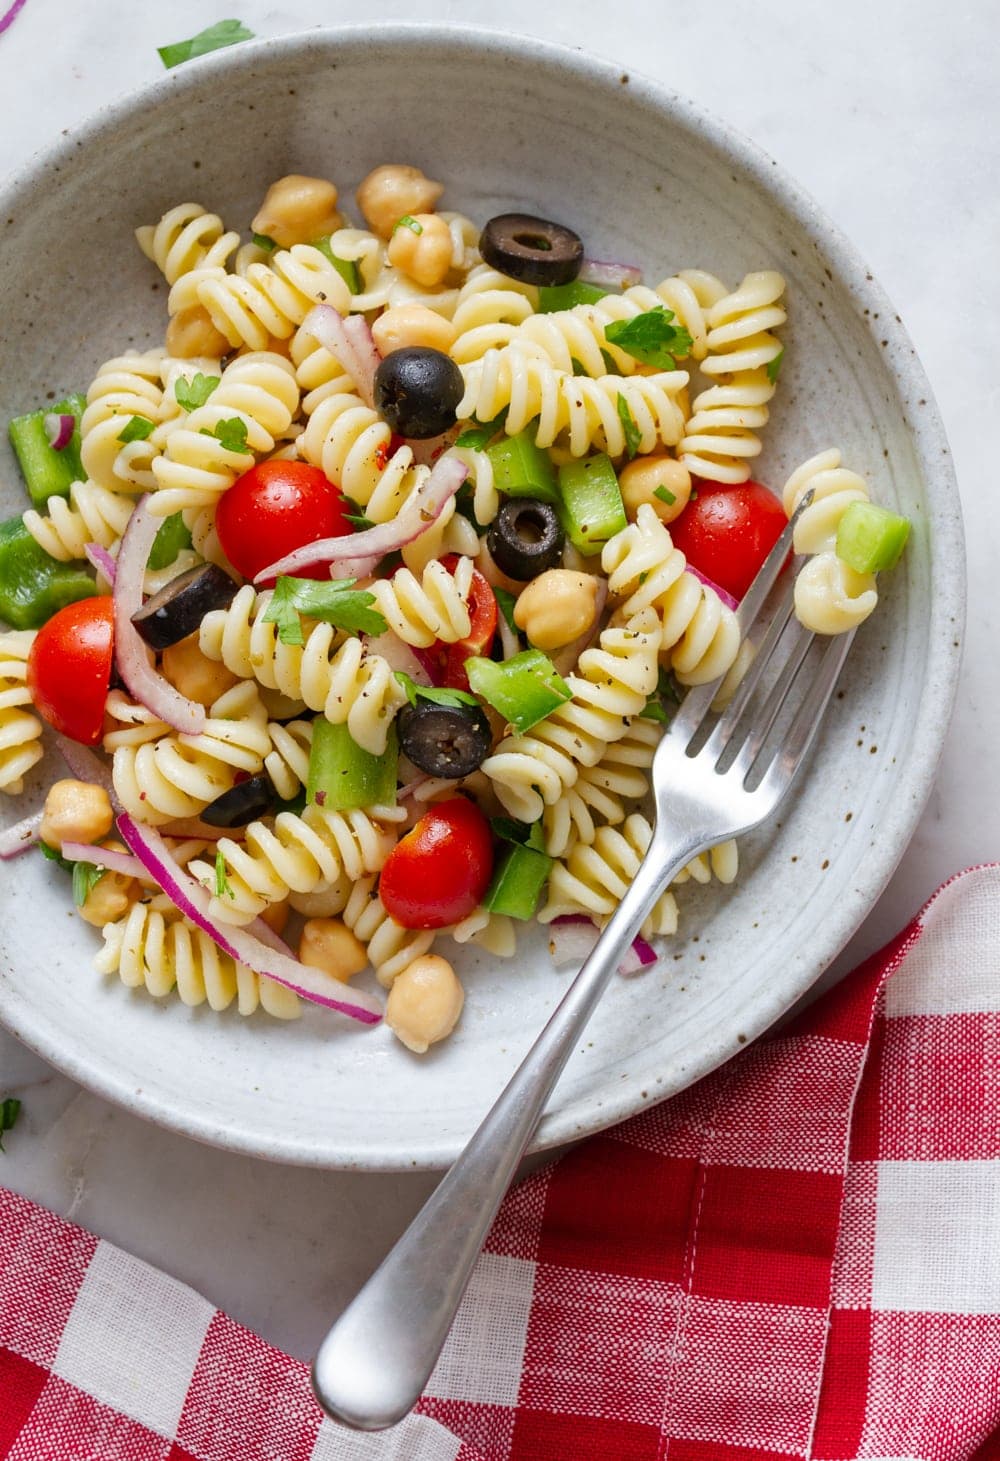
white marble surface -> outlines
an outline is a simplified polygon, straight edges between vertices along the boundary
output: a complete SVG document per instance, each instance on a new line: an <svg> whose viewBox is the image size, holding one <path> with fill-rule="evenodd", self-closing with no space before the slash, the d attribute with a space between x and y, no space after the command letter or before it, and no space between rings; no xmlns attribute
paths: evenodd
<svg viewBox="0 0 1000 1461"><path fill-rule="evenodd" d="M753 137L803 183L858 246L895 302L927 367L953 446L968 529L970 592L965 668L938 782L918 831L886 893L835 967L843 970L888 939L941 880L964 865L1000 857L1000 767L991 734L1000 704L994 649L999 617L994 597L1000 526L986 444L999 401L994 362L1000 353L1000 316L992 291L1000 234L1000 105L994 63L1000 27L994 0L969 0L957 9L929 0L717 0L695 7L622 0L613 6L569 0L510 0L501 8L482 0L382 0L377 18L481 24L586 47L628 67L671 82ZM0 1031L0 1093L21 1095L25 1112L0 1161L0 1180L174 1273L273 1341L304 1357L434 1184L433 1176L357 1176L279 1168L203 1148L150 1126L80 1090ZM257 0L88 0L29 0L0 42L0 171L7 171L112 96L158 75L156 48L236 13L260 35L357 20L362 12L340 0L294 0L276 5Z"/></svg>

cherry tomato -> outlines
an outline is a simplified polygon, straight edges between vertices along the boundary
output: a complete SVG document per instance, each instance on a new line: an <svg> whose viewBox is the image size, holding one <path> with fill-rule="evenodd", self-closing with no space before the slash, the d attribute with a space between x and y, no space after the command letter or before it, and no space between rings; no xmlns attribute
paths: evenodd
<svg viewBox="0 0 1000 1461"><path fill-rule="evenodd" d="M444 662L444 682L445 687L469 691L469 686L464 664L471 656L488 655L497 628L497 603L491 587L483 575L477 570L473 571L468 603L471 623L470 634L464 639L448 646L440 645ZM458 563L458 555L451 554L442 559L443 565L452 573Z"/></svg>
<svg viewBox="0 0 1000 1461"><path fill-rule="evenodd" d="M110 685L113 649L113 607L110 595L79 600L64 607L44 624L33 641L27 664L27 682L35 707L49 724L69 738L87 745L96 744L102 736L104 708Z"/></svg>
<svg viewBox="0 0 1000 1461"><path fill-rule="evenodd" d="M493 869L492 840L488 821L476 805L460 796L431 806L415 826L393 849L380 873L379 892L388 914L404 927L418 929L438 929L459 921L477 908L489 885Z"/></svg>
<svg viewBox="0 0 1000 1461"><path fill-rule="evenodd" d="M693 567L738 599L743 597L774 544L787 524L787 519L780 501L770 490L758 482L750 480L735 486L697 481L690 503L670 525L671 538Z"/></svg>
<svg viewBox="0 0 1000 1461"><path fill-rule="evenodd" d="M319 468L300 462L273 459L259 463L236 480L220 498L215 520L220 542L231 564L247 579L253 579L262 569L299 547L323 538L345 536L353 531L342 492ZM321 564L298 570L298 576L329 579L329 569Z"/></svg>

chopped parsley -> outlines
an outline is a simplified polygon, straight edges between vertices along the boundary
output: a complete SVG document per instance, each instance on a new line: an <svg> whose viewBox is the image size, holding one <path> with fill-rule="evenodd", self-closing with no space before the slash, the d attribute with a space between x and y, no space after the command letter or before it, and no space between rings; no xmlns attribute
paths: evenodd
<svg viewBox="0 0 1000 1461"><path fill-rule="evenodd" d="M479 703L474 695L457 689L419 686L409 675L402 671L394 671L395 677L405 690L410 706L416 706L419 699L443 706L454 708L464 705L477 707Z"/></svg>
<svg viewBox="0 0 1000 1461"><path fill-rule="evenodd" d="M654 489L653 496L664 503L669 506L675 505L677 500L676 495L662 484Z"/></svg>
<svg viewBox="0 0 1000 1461"><path fill-rule="evenodd" d="M571 358L572 372L575 377L582 377L587 376L588 372L579 359L574 356Z"/></svg>
<svg viewBox="0 0 1000 1461"><path fill-rule="evenodd" d="M785 350L783 346L774 358L767 364L766 371L769 380L773 385L777 380L782 366Z"/></svg>
<svg viewBox="0 0 1000 1461"><path fill-rule="evenodd" d="M279 641L287 645L304 645L300 615L326 622L346 631L379 636L387 631L387 622L381 613L371 607L375 602L375 595L365 590L353 590L356 579L335 580L328 582L279 575L271 600L262 621L277 624Z"/></svg>
<svg viewBox="0 0 1000 1461"><path fill-rule="evenodd" d="M0 1152L4 1152L4 1148L2 1138L5 1133L13 1129L16 1124L21 1111L22 1104L20 1100L14 1097L6 1097L0 1103Z"/></svg>
<svg viewBox="0 0 1000 1461"><path fill-rule="evenodd" d="M221 376L209 376L198 372L189 380L180 375L176 380L174 387L175 398L179 406L187 412L204 405L220 383Z"/></svg>
<svg viewBox="0 0 1000 1461"><path fill-rule="evenodd" d="M215 862L215 896L219 898L226 896L236 898L228 879L224 852L219 848L216 853Z"/></svg>
<svg viewBox="0 0 1000 1461"><path fill-rule="evenodd" d="M490 820L491 830L498 839L542 853L546 853L542 821L527 824L508 817L495 817Z"/></svg>
<svg viewBox="0 0 1000 1461"><path fill-rule="evenodd" d="M269 236L255 232L252 235L252 241L255 246L267 252L273 251L277 246L275 240Z"/></svg>
<svg viewBox="0 0 1000 1461"><path fill-rule="evenodd" d="M639 712L639 718L665 723L672 717L664 707L663 701L672 702L674 707L679 706L683 697L681 688L673 673L665 670L661 667L658 674L657 688L649 697L643 710Z"/></svg>
<svg viewBox="0 0 1000 1461"><path fill-rule="evenodd" d="M224 449L235 454L247 454L248 424L242 417L237 416L219 421L211 430L203 428L201 433L213 437L218 440Z"/></svg>
<svg viewBox="0 0 1000 1461"><path fill-rule="evenodd" d="M156 48L165 68L169 69L218 49L246 40L254 38L254 33L238 19L223 19L188 39Z"/></svg>
<svg viewBox="0 0 1000 1461"><path fill-rule="evenodd" d="M692 338L685 328L673 325L674 313L662 305L627 320L615 321L605 327L605 337L609 342L641 362L662 369L674 369L677 357L687 356L692 346Z"/></svg>
<svg viewBox="0 0 1000 1461"><path fill-rule="evenodd" d="M514 618L514 609L516 602L515 596L500 586L493 586L493 591L498 607L511 631L516 634L518 630Z"/></svg>
<svg viewBox="0 0 1000 1461"><path fill-rule="evenodd" d="M645 719L660 723L667 722L668 716L656 693L649 697L645 706L639 713L639 718Z"/></svg>
<svg viewBox="0 0 1000 1461"><path fill-rule="evenodd" d="M74 864L65 859L57 849L48 844L43 841L39 841L38 845L40 850L45 858L56 863L65 871L72 873Z"/></svg>
<svg viewBox="0 0 1000 1461"><path fill-rule="evenodd" d="M627 399L622 393L618 391L617 398L617 410L624 432L626 452L630 460L635 457L641 443L641 433L631 412Z"/></svg>
<svg viewBox="0 0 1000 1461"><path fill-rule="evenodd" d="M133 415L116 439L124 444L147 439L154 430L154 423L146 418L137 415Z"/></svg>
<svg viewBox="0 0 1000 1461"><path fill-rule="evenodd" d="M403 215L394 226L393 232L397 231L399 228L404 227L410 230L416 235L422 234L424 230L422 225L411 215Z"/></svg>
<svg viewBox="0 0 1000 1461"><path fill-rule="evenodd" d="M81 861L73 864L72 881L72 892L74 904L78 907L83 907L90 893L105 874L106 869L102 866Z"/></svg>
<svg viewBox="0 0 1000 1461"><path fill-rule="evenodd" d="M505 408L492 422L484 423L477 423L462 432L455 442L456 447L467 448L475 450L484 450L504 424L509 408Z"/></svg>

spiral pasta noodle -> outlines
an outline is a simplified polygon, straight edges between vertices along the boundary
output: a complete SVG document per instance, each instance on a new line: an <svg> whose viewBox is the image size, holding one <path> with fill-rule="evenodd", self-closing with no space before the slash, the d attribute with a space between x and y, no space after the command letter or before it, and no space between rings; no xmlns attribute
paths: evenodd
<svg viewBox="0 0 1000 1461"><path fill-rule="evenodd" d="M616 458L625 452L627 444L622 416L626 407L638 436L632 448L645 455L664 445L674 445L680 440L685 418L677 399L689 380L685 371L660 372L644 376L603 375L597 378L579 377L553 367L546 358L517 343L498 350L489 350L482 358L460 367L466 389L457 409L459 420L474 417L481 421L491 421L507 408L504 430L511 436L531 425L537 446L550 447L560 439L574 458L596 449Z"/></svg>
<svg viewBox="0 0 1000 1461"><path fill-rule="evenodd" d="M285 801L291 800L307 784L309 759L313 733L312 721L306 720L296 720L287 723L269 722L268 731L272 748L264 758L264 768L268 774L278 796Z"/></svg>
<svg viewBox="0 0 1000 1461"><path fill-rule="evenodd" d="M457 333L456 343L450 353L457 363L465 363L480 358L489 348L500 348L517 336L517 327L534 317L538 304L537 287L516 281L485 264L480 264L473 268L459 291L452 321Z"/></svg>
<svg viewBox="0 0 1000 1461"><path fill-rule="evenodd" d="M31 508L23 514L23 523L37 544L54 559L63 562L84 559L84 547L92 542L108 550L119 541L125 529L134 506L134 500L88 481L71 483L69 500L56 496L49 498L45 515Z"/></svg>
<svg viewBox="0 0 1000 1461"><path fill-rule="evenodd" d="M452 573L438 561L429 562L419 578L407 567L400 568L391 579L378 579L371 582L369 589L375 600L375 606L384 616L390 630L405 643L417 647L429 648L437 640L447 643L455 643L468 637L472 629L468 601L472 581L473 565L471 558L462 557Z"/></svg>
<svg viewBox="0 0 1000 1461"><path fill-rule="evenodd" d="M236 1002L239 1013L247 1017L259 1008L273 1017L288 1020L300 1016L300 1001L294 992L254 972L225 954L207 935L174 910L165 910L137 901L123 918L103 926L104 945L93 961L98 973L117 975L126 988L144 988L157 999L175 992L182 1003L192 1008L207 1003L212 1010L222 1012Z"/></svg>
<svg viewBox="0 0 1000 1461"><path fill-rule="evenodd" d="M507 916L493 913L481 906L447 930L455 942L461 945L470 944L477 945L497 957L512 957L516 951L516 934L514 920Z"/></svg>
<svg viewBox="0 0 1000 1461"><path fill-rule="evenodd" d="M112 780L119 800L131 815L151 825L195 815L235 784L237 773L258 774L271 747L266 712L252 683L243 683L233 687L212 704L204 731L198 735L171 733L154 740L117 746L113 755Z"/></svg>
<svg viewBox="0 0 1000 1461"><path fill-rule="evenodd" d="M790 516L808 491L814 496L796 523L793 545L797 553L810 555L796 577L794 600L796 616L806 628L824 635L843 633L859 625L871 614L877 603L876 579L873 574L857 572L838 557L835 551L838 523L851 503L870 501L866 481L858 474L843 467L840 452L833 448L811 457L791 474L783 490L783 505Z"/></svg>
<svg viewBox="0 0 1000 1461"><path fill-rule="evenodd" d="M42 757L43 749L40 743L42 727L38 719L24 708L32 703L26 681L28 655L35 636L33 631L8 631L0 633L0 790L14 796L23 790L23 778Z"/></svg>
<svg viewBox="0 0 1000 1461"><path fill-rule="evenodd" d="M660 736L660 727L653 721L637 717L620 740L610 744L601 759L592 767L580 767L577 779L558 802L545 808L543 819L546 851L553 857L563 856L575 842L592 843L599 824L613 825L625 820L625 803L642 799L648 792L646 772L651 765Z"/></svg>
<svg viewBox="0 0 1000 1461"><path fill-rule="evenodd" d="M265 351L272 339L287 339L315 305L323 302L346 314L351 306L350 291L336 267L322 251L310 244L294 244L289 250L277 249L267 262L250 263L243 274L228 274L221 270L205 272L196 287L197 301L206 309L214 325L234 348L243 346L252 351Z"/></svg>
<svg viewBox="0 0 1000 1461"><path fill-rule="evenodd" d="M368 875L355 883L341 914L342 921L366 947L369 960L380 984L388 988L397 976L417 958L429 952L435 940L435 930L405 929L387 913L377 890L377 877Z"/></svg>
<svg viewBox="0 0 1000 1461"><path fill-rule="evenodd" d="M158 487L151 500L151 512L166 517L178 511L214 505L236 477L253 465L255 454L270 454L279 438L288 430L300 401L292 364L272 351L239 356L226 367L213 394L168 435L162 454L154 458L152 467ZM214 434L223 424L238 419L246 428L245 450L228 449Z"/></svg>
<svg viewBox="0 0 1000 1461"><path fill-rule="evenodd" d="M701 363L701 371L718 382L695 397L678 456L693 475L733 485L749 478L748 460L757 456L762 448L757 433L769 419L768 403L775 392L774 367L783 349L771 331L787 319L780 302L785 286L784 278L774 270L748 274L737 289L714 304L708 312L707 354Z"/></svg>
<svg viewBox="0 0 1000 1461"><path fill-rule="evenodd" d="M566 914L583 913L602 923L609 918L635 879L652 837L652 826L639 812L626 818L621 828L606 826L599 828L591 845L580 842L573 846L566 857L555 861L549 879L546 903L538 915L540 922L547 923ZM678 916L675 898L669 888L657 901L641 927L645 938L671 935L676 932Z"/></svg>
<svg viewBox="0 0 1000 1461"><path fill-rule="evenodd" d="M148 438L124 444L119 437L134 416L155 425L160 421L164 394L161 382L161 366L166 354L162 348L141 353L134 351L102 363L87 393L87 404L81 419L81 460L88 478L106 489L129 492L145 491L156 484L150 468L155 451Z"/></svg>
<svg viewBox="0 0 1000 1461"><path fill-rule="evenodd" d="M391 521L428 469L414 466L413 452L408 444L392 449L392 434L386 422L354 393L343 389L336 389L328 393L315 405L297 444L299 455L310 464L321 468L329 479L339 485L345 494L363 507L373 522Z"/></svg>
<svg viewBox="0 0 1000 1461"><path fill-rule="evenodd" d="M706 683L724 675L737 659L742 639L734 612L721 602L716 592L687 572L685 556L674 547L669 533L650 505L643 503L637 510L636 521L613 536L602 549L602 567L607 575L610 594L621 600L620 613L626 620L650 606L656 610L661 622L661 649L682 684Z"/></svg>
<svg viewBox="0 0 1000 1461"><path fill-rule="evenodd" d="M145 225L136 229L135 236L142 251L161 271L169 284L173 285L184 275L196 269L224 267L229 257L239 245L239 234L226 230L220 217L207 211L198 203L183 203L167 211L155 225Z"/></svg>
<svg viewBox="0 0 1000 1461"><path fill-rule="evenodd" d="M306 632L302 646L281 644L275 624L263 622L271 592L258 593L248 584L239 590L228 610L214 610L204 617L199 634L200 649L209 658L224 663L232 673L276 690L322 714L333 724L346 724L354 741L377 756L385 750L389 725L407 695L384 658L367 650L359 638L343 638L328 624L318 623Z"/></svg>
<svg viewBox="0 0 1000 1461"><path fill-rule="evenodd" d="M623 626L610 626L601 633L598 643L580 655L577 671L565 677L573 697L528 732L506 736L482 766L505 809L524 822L535 822L575 784L581 766L592 767L600 761L609 744L624 737L632 719L644 708L657 683L660 625L655 611L648 607Z"/></svg>

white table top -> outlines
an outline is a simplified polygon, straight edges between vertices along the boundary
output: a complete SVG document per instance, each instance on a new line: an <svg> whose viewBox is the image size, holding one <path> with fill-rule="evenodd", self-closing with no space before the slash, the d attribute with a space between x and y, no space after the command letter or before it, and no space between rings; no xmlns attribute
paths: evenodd
<svg viewBox="0 0 1000 1461"><path fill-rule="evenodd" d="M755 0L715 0L711 5L663 6L651 25L649 0L583 5L574 0L508 0L501 11L484 0L381 0L378 19L479 24L588 48L628 68L669 82L750 135L794 175L857 245L901 313L929 373L952 443L967 526L970 589L965 668L939 778L916 835L889 887L834 969L845 970L894 934L939 882L959 868L1000 855L1000 760L990 753L1000 700L993 637L1000 622L989 584L996 581L1000 528L986 456L991 405L996 411L1000 318L993 291L1000 223L1000 111L994 61L998 29L994 0L967 0L961 20L935 0ZM433 1175L346 1175L277 1167L205 1148L153 1127L82 1091L0 1030L0 1095L19 1095L25 1111L0 1160L0 1180L180 1277L269 1339L304 1358L434 1185ZM0 42L0 172L6 172L108 99L161 74L156 48L236 13L260 36L363 19L364 12L339 0L177 0L159 6L148 0L28 0Z"/></svg>

